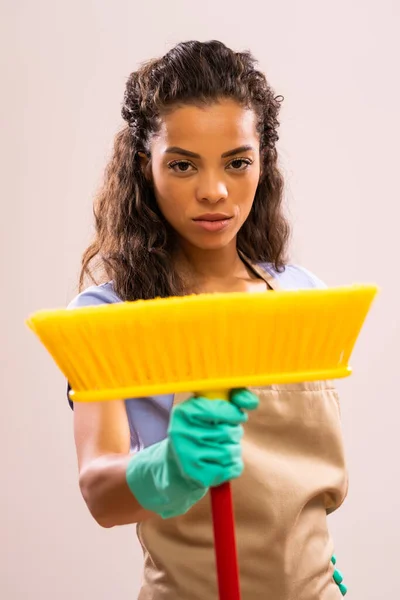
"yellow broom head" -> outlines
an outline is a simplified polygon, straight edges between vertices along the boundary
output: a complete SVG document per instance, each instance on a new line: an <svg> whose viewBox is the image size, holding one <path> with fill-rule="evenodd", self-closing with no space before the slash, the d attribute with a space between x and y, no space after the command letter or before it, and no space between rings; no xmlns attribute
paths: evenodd
<svg viewBox="0 0 400 600"><path fill-rule="evenodd" d="M65 309L38 311L26 323L38 336L70 383L72 401L100 401L171 393L229 389L248 386L259 386L346 377L351 371L349 360L358 336L377 291L376 285L357 285L325 289L247 293L205 294L85 307L72 310Z"/></svg>

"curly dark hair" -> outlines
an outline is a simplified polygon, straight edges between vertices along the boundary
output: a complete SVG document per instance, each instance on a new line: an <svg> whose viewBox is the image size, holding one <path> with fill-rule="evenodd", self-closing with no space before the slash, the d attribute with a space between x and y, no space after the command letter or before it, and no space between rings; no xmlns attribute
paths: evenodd
<svg viewBox="0 0 400 600"><path fill-rule="evenodd" d="M208 105L222 98L234 99L243 106L252 108L257 116L257 128L259 134L262 172L250 214L238 234L237 247L252 261L272 263L279 272L284 268L290 231L282 206L284 181L277 164L278 116L283 96L275 96L263 73L256 69L256 61L249 51L236 53L218 41L188 41L177 45L161 58L148 61L128 77L121 114L127 125L116 135L112 157L105 171L104 182L94 202L95 238L83 254L79 290L83 289L86 275L96 284L95 273L101 272L101 280L112 280L115 291L122 300L150 299L185 294L185 286L175 270L171 254L175 239L174 232L159 210L151 184L144 175L137 152L149 153L149 143L152 135L158 131L161 116L179 104Z"/></svg>

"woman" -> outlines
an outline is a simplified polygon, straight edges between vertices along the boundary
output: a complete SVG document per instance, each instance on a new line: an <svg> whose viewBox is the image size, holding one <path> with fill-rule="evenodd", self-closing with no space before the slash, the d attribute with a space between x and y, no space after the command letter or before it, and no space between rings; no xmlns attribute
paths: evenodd
<svg viewBox="0 0 400 600"><path fill-rule="evenodd" d="M232 479L235 507L243 600L333 600L341 597L340 576L331 563L333 547L325 517L342 503L348 490L336 391L329 381L234 391L230 403L178 395L130 399L98 404L77 404L73 415L82 494L94 519L104 527L136 523L145 561L141 600L215 599L217 595L210 507L207 492L209 487ZM86 275L93 276L93 262L100 278L73 301L70 307L194 293L238 291L256 293L268 290L322 287L321 281L305 269L288 264L286 257L289 229L282 211L283 180L278 168L276 144L280 103L250 53L235 53L218 41L208 43L192 42L179 44L163 57L149 62L128 78L122 112L127 125L117 134L113 154L95 206L96 235L83 257L81 288Z"/></svg>

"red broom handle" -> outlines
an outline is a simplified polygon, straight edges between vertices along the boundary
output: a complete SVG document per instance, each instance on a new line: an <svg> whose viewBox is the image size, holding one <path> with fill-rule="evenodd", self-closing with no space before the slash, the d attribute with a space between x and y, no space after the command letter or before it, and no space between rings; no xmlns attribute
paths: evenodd
<svg viewBox="0 0 400 600"><path fill-rule="evenodd" d="M240 600L240 585L235 530L235 525L231 484L228 482L216 487L211 488L211 498L215 549L219 595L219 600Z"/></svg>

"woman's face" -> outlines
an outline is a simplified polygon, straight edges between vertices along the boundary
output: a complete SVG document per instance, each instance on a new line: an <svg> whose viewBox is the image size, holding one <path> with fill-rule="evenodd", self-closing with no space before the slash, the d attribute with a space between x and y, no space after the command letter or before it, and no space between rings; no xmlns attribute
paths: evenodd
<svg viewBox="0 0 400 600"><path fill-rule="evenodd" d="M210 250L218 249L230 244L247 218L251 209L260 176L259 137L256 130L256 115L252 110L244 108L232 100L225 99L204 108L184 104L163 117L160 131L153 139L150 146L152 178L156 197L161 212L176 232L182 244Z"/></svg>

